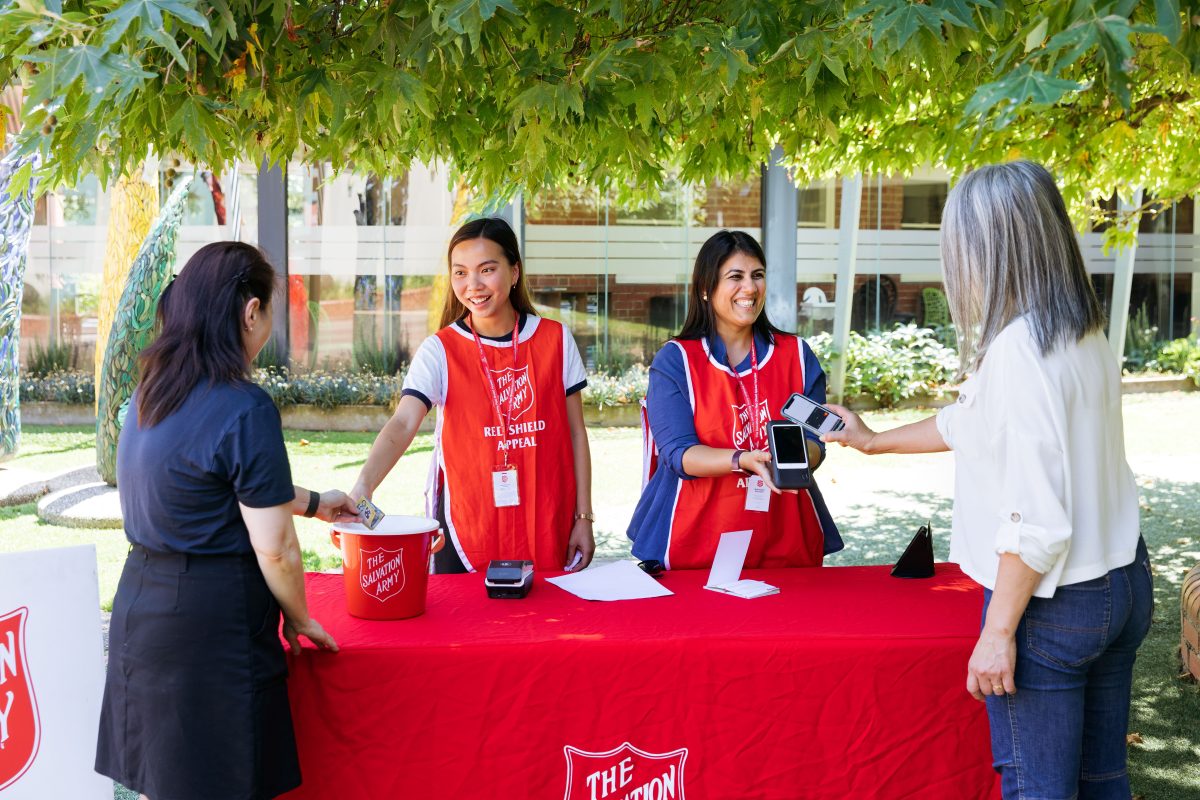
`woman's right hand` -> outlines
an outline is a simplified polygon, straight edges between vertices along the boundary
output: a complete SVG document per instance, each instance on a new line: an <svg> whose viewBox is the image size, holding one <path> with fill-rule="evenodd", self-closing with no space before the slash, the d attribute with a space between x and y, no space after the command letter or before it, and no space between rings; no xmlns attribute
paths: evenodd
<svg viewBox="0 0 1200 800"><path fill-rule="evenodd" d="M320 649L337 652L339 648L334 640L314 618L310 617L302 621L293 621L285 616L283 630L284 637L288 643L290 652L294 655L298 655L301 651L300 635L307 638Z"/></svg>
<svg viewBox="0 0 1200 800"><path fill-rule="evenodd" d="M359 500L364 499L371 500L372 492L366 488L366 486L360 482L356 483L347 494L352 502L356 504Z"/></svg>
<svg viewBox="0 0 1200 800"><path fill-rule="evenodd" d="M824 434L821 438L823 442L830 443L836 442L842 445L851 447L862 452L869 452L877 433L869 428L856 413L842 406L827 402L826 406L843 420L844 427L840 430Z"/></svg>

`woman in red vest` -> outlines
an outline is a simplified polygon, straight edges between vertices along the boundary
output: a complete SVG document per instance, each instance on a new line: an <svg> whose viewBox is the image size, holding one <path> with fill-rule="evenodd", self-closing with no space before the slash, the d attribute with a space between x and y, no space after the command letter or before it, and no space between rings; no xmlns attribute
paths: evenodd
<svg viewBox="0 0 1200 800"><path fill-rule="evenodd" d="M628 530L634 556L672 568L706 568L711 565L721 532L752 529L746 567L820 566L824 555L844 547L818 490L780 493L771 483L765 428L794 391L825 403L825 374L806 342L774 327L765 316L765 255L755 238L738 231L720 231L704 243L696 259L684 329L658 352L651 366L645 412L650 432L646 482ZM809 463L814 469L824 457L823 446L813 436L808 441ZM760 478L770 491L754 491Z"/></svg>
<svg viewBox="0 0 1200 800"><path fill-rule="evenodd" d="M436 573L477 571L494 559L532 559L537 570L583 569L590 563L594 549L590 487L590 455L580 393L587 381L575 340L562 324L534 315L515 234L503 219L483 218L464 224L450 240L448 255L451 289L442 312L440 330L421 343L405 379L400 403L374 443L350 497L369 497L409 446L428 410L438 405L434 454L427 491L427 513L441 521L452 544L435 555Z"/></svg>

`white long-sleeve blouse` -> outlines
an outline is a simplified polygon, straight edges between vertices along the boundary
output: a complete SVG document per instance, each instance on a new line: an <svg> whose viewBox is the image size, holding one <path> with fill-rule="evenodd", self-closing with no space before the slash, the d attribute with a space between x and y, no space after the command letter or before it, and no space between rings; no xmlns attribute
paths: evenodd
<svg viewBox="0 0 1200 800"><path fill-rule="evenodd" d="M1033 595L1052 598L1057 587L1092 579L1133 561L1139 536L1139 507L1135 478L1125 458L1119 368L1103 334L1096 332L1042 356L1024 317L1008 325L991 343L977 372L963 383L957 402L939 411L936 427L955 454L955 485L950 559L978 583L994 589L1000 553L1014 553L1043 576Z"/></svg>

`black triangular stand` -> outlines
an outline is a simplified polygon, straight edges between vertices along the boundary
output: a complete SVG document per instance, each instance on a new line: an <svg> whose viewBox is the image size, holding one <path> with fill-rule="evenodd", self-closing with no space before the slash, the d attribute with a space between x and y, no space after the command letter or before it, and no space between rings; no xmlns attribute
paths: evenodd
<svg viewBox="0 0 1200 800"><path fill-rule="evenodd" d="M928 523L919 529L891 571L892 576L902 578L928 578L934 575L934 562L931 529Z"/></svg>

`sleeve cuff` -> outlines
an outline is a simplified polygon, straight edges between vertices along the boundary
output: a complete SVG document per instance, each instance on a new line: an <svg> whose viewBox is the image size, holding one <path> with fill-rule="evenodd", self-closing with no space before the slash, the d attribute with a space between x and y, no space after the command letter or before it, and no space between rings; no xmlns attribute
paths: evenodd
<svg viewBox="0 0 1200 800"><path fill-rule="evenodd" d="M951 422L950 418L954 411L955 405L950 405L942 408L935 416L936 426L938 431L948 448L953 450L954 446L951 435Z"/></svg>
<svg viewBox="0 0 1200 800"><path fill-rule="evenodd" d="M1041 543L1047 533L1044 528L1023 522L1018 513L1014 512L1010 518L1006 518L997 530L995 551L997 555L1008 553L1018 555L1025 564L1038 573L1044 575L1052 569L1059 553L1049 551Z"/></svg>
<svg viewBox="0 0 1200 800"><path fill-rule="evenodd" d="M429 398L422 393L414 389L406 388L402 390L401 396L411 396L416 398L426 405L427 411L432 409L433 405Z"/></svg>
<svg viewBox="0 0 1200 800"><path fill-rule="evenodd" d="M587 381L586 379L566 389L565 396L568 397L581 391L588 385Z"/></svg>

